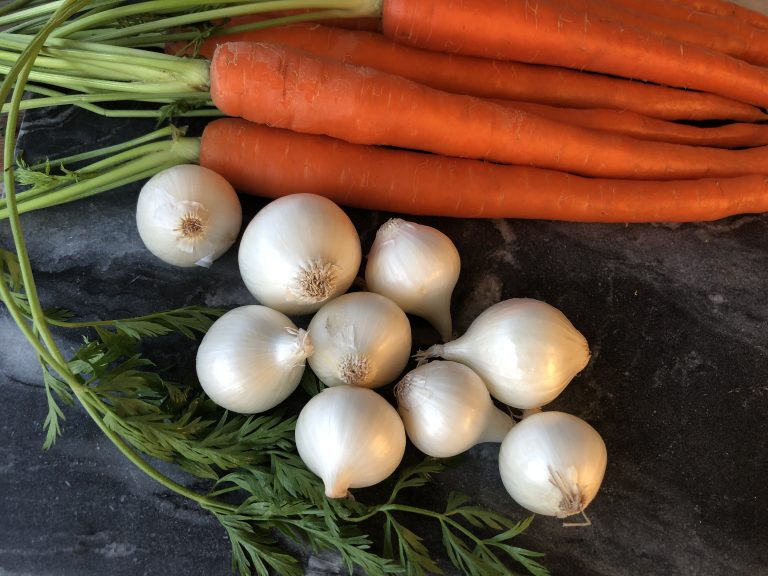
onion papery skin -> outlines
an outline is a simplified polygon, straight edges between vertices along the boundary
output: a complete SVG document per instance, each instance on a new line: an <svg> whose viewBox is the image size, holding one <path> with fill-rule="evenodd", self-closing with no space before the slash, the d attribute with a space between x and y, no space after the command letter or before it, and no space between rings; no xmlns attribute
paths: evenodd
<svg viewBox="0 0 768 576"><path fill-rule="evenodd" d="M592 426L578 417L563 412L545 411L526 416L512 428L502 442L499 457L499 471L506 490L519 505L534 513L562 518L583 512L596 496L602 483L607 464L607 450L602 437Z"/></svg>
<svg viewBox="0 0 768 576"><path fill-rule="evenodd" d="M432 347L420 356L427 357L439 357L468 365L480 375L493 397L506 405L522 409L540 407L554 400L568 384L589 362L590 353L587 341L562 312L545 302L526 298L513 298L494 304L479 315L462 336L450 342Z"/></svg>
<svg viewBox="0 0 768 576"><path fill-rule="evenodd" d="M397 411L378 393L370 389L352 386L339 386L325 389L310 399L301 411L296 423L295 436L297 450L304 464L324 482L326 496L330 498L342 498L347 496L350 488L361 488L371 486L384 480L396 470L402 460L406 445L406 433Z"/></svg>
<svg viewBox="0 0 768 576"><path fill-rule="evenodd" d="M312 346L305 331L297 328L287 316L273 309L259 305L247 305L229 310L214 322L201 342L196 355L196 367L198 378L205 393L217 404L228 410L245 414L261 413L274 407L283 401L298 387L306 366L305 360L312 352Z"/></svg>
<svg viewBox="0 0 768 576"><path fill-rule="evenodd" d="M311 314L327 302L344 293L350 288L360 268L362 253L359 236L351 220L341 208L329 199L313 194L291 194L272 201L262 208L247 225L239 246L238 263L241 276L248 290L261 304L269 306L290 316Z"/></svg>
<svg viewBox="0 0 768 576"><path fill-rule="evenodd" d="M455 362L437 360L417 367L404 376L394 389L398 404L398 411L404 423L407 435L416 448L427 455L440 458L455 456L466 451L481 442L501 442L513 424L513 419L495 406L481 378L467 366Z"/></svg>
<svg viewBox="0 0 768 576"><path fill-rule="evenodd" d="M312 317L307 329L314 345L314 354L308 359L311 369L326 386L352 385L375 388L390 384L401 375L410 358L412 342L411 326L407 316L395 303L383 296L369 292L349 292L327 303Z"/></svg>
<svg viewBox="0 0 768 576"><path fill-rule="evenodd" d="M171 167L156 174L143 185L137 201L136 222L139 235L146 248L164 262L178 267L209 266L229 249L236 241L242 225L242 211L240 201L233 187L219 174L199 165L183 164Z"/></svg>

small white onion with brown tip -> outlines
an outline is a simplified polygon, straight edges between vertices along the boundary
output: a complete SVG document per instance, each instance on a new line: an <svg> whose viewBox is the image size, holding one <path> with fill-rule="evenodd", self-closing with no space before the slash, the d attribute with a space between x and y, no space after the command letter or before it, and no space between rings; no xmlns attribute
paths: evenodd
<svg viewBox="0 0 768 576"><path fill-rule="evenodd" d="M405 452L406 434L396 410L381 396L373 390L350 386L338 386L325 389L310 399L301 411L296 422L295 437L297 450L302 460L311 471L322 479L327 498L346 498L350 488L363 488L379 483L391 475L399 465Z"/></svg>
<svg viewBox="0 0 768 576"><path fill-rule="evenodd" d="M367 289L390 298L406 312L425 319L436 329L444 341L450 340L452 334L451 297L460 274L460 256L454 244L448 236L435 228L397 218L393 218L384 223L377 232L366 262L365 275Z"/></svg>
<svg viewBox="0 0 768 576"><path fill-rule="evenodd" d="M203 266L208 267L231 247L237 239L242 223L242 212L239 198L231 185L220 174L199 165L183 164L161 171L148 180L140 191L137 203L136 218L138 232L146 248L164 262L181 267Z"/></svg>
<svg viewBox="0 0 768 576"><path fill-rule="evenodd" d="M482 442L500 443L513 425L513 419L495 406L481 378L467 366L455 362L437 360L417 367L404 376L395 387L398 411L403 421L408 437L419 450L430 456L442 458L455 456Z"/></svg>
<svg viewBox="0 0 768 576"><path fill-rule="evenodd" d="M393 383L401 374L410 358L412 340L410 323L405 313L393 302L384 296L370 292L351 292L340 296L327 303L316 312L307 326L315 351L308 361L315 375L327 386L351 385L374 388Z"/></svg>
<svg viewBox="0 0 768 576"><path fill-rule="evenodd" d="M494 304L479 315L462 336L448 343L435 345L417 355L422 359L438 357L466 364L480 375L494 398L510 406L523 409L540 407L556 398L573 378L587 365L590 355L587 341L560 310L542 301L526 298L513 298Z"/></svg>
<svg viewBox="0 0 768 576"><path fill-rule="evenodd" d="M248 224L241 240L238 256L240 274L247 288L260 303L290 315L312 314L325 303L348 290L358 273L362 257L359 236L351 220L341 208L329 199L313 194L291 194L275 200L263 207Z"/></svg>
<svg viewBox="0 0 768 576"><path fill-rule="evenodd" d="M297 388L305 369L305 360L312 352L312 346L305 331L296 327L290 319L278 311L259 305L247 305L230 310L216 320L202 339L196 355L196 367L198 378L204 391L217 404L228 410L240 413L259 413L274 407L284 400Z"/></svg>
<svg viewBox="0 0 768 576"><path fill-rule="evenodd" d="M507 491L518 504L534 513L562 518L584 513L585 508L593 501L602 483L607 463L607 452L605 444L599 433L585 421L575 416L561 412L547 411L532 414L524 418L512 428L502 442L499 457L499 468L502 481Z"/></svg>

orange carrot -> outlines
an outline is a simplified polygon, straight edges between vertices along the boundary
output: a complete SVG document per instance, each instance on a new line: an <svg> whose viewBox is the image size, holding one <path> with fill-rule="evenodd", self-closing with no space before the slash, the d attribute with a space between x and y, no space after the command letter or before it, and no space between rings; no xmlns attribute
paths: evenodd
<svg viewBox="0 0 768 576"><path fill-rule="evenodd" d="M766 115L756 107L714 95L676 89L557 67L508 62L422 50L391 41L380 34L362 31L352 31L312 24L296 24L210 37L200 45L200 54L210 58L217 45L229 41L245 40L276 43L301 49L317 55L397 74L432 87L451 92L486 97L535 102L573 108L612 108L631 111L666 120L731 120L749 122L766 119ZM166 51L178 53L184 50L184 45L176 43L168 46Z"/></svg>
<svg viewBox="0 0 768 576"><path fill-rule="evenodd" d="M666 121L653 118L625 110L599 109L577 109L551 106L537 103L502 100L493 100L500 104L508 106L561 122L641 139L662 142L723 148L742 148L768 145L768 124L742 123L731 123L706 127Z"/></svg>
<svg viewBox="0 0 768 576"><path fill-rule="evenodd" d="M768 15L745 7L729 1L721 0L673 0L677 3L691 8L696 11L714 14L716 15L735 18L749 25L763 29L768 31Z"/></svg>
<svg viewBox="0 0 768 576"><path fill-rule="evenodd" d="M635 27L650 33L685 42L702 46L709 49L727 54L761 66L768 65L768 33L754 34L748 39L744 36L682 20L669 18L621 5L621 0L564 0L563 4L574 10L587 13L591 16L606 20L613 20L627 26Z"/></svg>
<svg viewBox="0 0 768 576"><path fill-rule="evenodd" d="M307 135L260 125L234 118L225 118L209 122L202 136L200 163L223 175L240 192L273 198L292 193L307 192L323 195L344 206L406 214L477 218L527 218L593 222L661 222L714 220L736 214L768 211L768 178L761 175L749 175L731 178L675 181L614 180L585 178L554 171L490 163L380 147L352 144L324 136Z"/></svg>
<svg viewBox="0 0 768 576"><path fill-rule="evenodd" d="M430 0L388 0L383 4L382 23L384 34L398 41L428 49L492 58L532 62L581 69L656 82L662 84L711 92L763 107L768 106L768 69L748 64L741 60L694 45L683 43L624 27L620 23L592 18L589 14L567 9L555 0L446 0L437 4Z"/></svg>
<svg viewBox="0 0 768 576"><path fill-rule="evenodd" d="M744 50L740 56L746 60L760 62L765 60L768 47L768 32L765 28L757 27L738 17L730 17L703 11L699 11L684 3L665 0L611 0L629 9L664 18L688 25L693 25L718 31L742 42L744 46Z"/></svg>
<svg viewBox="0 0 768 576"><path fill-rule="evenodd" d="M242 117L256 122L306 133L330 135L353 143L386 145L504 163L530 165L599 177L662 179L692 178L768 172L768 147L732 150L644 141L565 124L479 98L440 91L392 74L315 57L303 52L272 44L234 42L218 46L210 66L210 93L214 103L225 115Z"/></svg>

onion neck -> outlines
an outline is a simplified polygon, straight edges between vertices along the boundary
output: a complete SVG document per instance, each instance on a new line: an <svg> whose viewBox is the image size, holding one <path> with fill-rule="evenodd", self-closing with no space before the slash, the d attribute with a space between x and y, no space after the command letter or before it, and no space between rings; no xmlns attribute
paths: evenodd
<svg viewBox="0 0 768 576"><path fill-rule="evenodd" d="M349 483L343 474L337 474L332 477L324 480L325 492L326 497L336 499L345 498L351 496L349 489Z"/></svg>
<svg viewBox="0 0 768 576"><path fill-rule="evenodd" d="M452 319L450 309L450 294L448 298L442 297L435 297L434 302L423 311L422 315L435 329L444 343L452 339Z"/></svg>
<svg viewBox="0 0 768 576"><path fill-rule="evenodd" d="M523 409L521 419L523 419L541 412L543 411L541 407L531 407L533 408L529 408Z"/></svg>
<svg viewBox="0 0 768 576"><path fill-rule="evenodd" d="M515 423L512 417L498 408L494 406L489 411L487 421L482 433L478 439L477 443L491 442L492 443L501 443Z"/></svg>
<svg viewBox="0 0 768 576"><path fill-rule="evenodd" d="M443 357L444 359L445 345L443 344L435 344L426 350L422 350L418 351L414 356L419 366L423 365L430 359Z"/></svg>
<svg viewBox="0 0 768 576"><path fill-rule="evenodd" d="M314 353L314 347L311 341L308 331L302 328L295 329L293 328L288 328L287 330L289 334L295 338L295 348L293 353L294 359L297 365L303 365L305 360Z"/></svg>

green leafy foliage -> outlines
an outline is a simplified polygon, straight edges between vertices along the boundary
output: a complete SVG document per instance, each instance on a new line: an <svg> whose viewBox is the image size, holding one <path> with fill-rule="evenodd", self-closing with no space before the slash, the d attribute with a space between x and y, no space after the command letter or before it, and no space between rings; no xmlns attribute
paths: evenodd
<svg viewBox="0 0 768 576"><path fill-rule="evenodd" d="M509 544L511 540L521 534L530 524L532 517L519 521L514 521L499 513L472 504L469 496L453 492L449 494L445 509L441 512L398 503L397 498L402 490L422 487L431 481L432 476L444 470L449 462L426 458L419 463L402 471L393 488L387 503L371 507L365 518L380 514L384 515L384 548L386 556L398 559L401 564L408 567L408 573L420 576L428 574L441 574L442 570L432 557L420 537L394 516L408 515L431 519L439 524L444 548L449 561L464 573L472 576L511 575L510 561L518 563L534 576L545 576L549 574L546 568L534 559L544 555Z"/></svg>
<svg viewBox="0 0 768 576"><path fill-rule="evenodd" d="M419 533L425 519L438 524L447 559L463 573L474 576L508 575L514 562L534 576L545 576L549 572L536 560L543 555L514 545L513 540L529 527L531 518L516 522L500 514L474 505L467 496L451 492L442 511L401 503L402 492L422 489L453 461L427 458L399 472L384 503L370 504L354 499L328 499L322 481L306 468L297 453L294 441L295 414L277 409L261 415L241 415L222 410L203 394L196 383L172 382L143 351L145 340L174 335L194 339L207 330L222 310L188 307L130 319L72 323L72 313L60 310L46 312L46 320L57 327L88 329L81 346L66 363L74 380L56 374L41 360L48 409L44 447L50 448L61 433L64 414L61 405L72 405L76 397L105 428L146 458L172 462L191 475L211 483L208 493L196 493L153 471L152 475L215 514L231 541L233 571L242 574L303 574L300 550L336 553L349 573L361 572L370 576L443 574L442 568ZM29 308L16 262L11 252L0 252L1 281L14 289L11 303L28 316ZM309 397L324 387L308 368L299 389ZM378 546L369 535L375 526L383 541Z"/></svg>
<svg viewBox="0 0 768 576"><path fill-rule="evenodd" d="M225 311L220 309L193 306L189 306L161 313L126 319L116 320L113 325L117 331L136 339L160 336L176 332L190 339L196 339L196 334L201 334L206 332L216 317L220 316Z"/></svg>
<svg viewBox="0 0 768 576"><path fill-rule="evenodd" d="M44 428L46 432L46 437L43 445L45 449L51 448L54 444L56 440L61 434L61 426L60 422L65 419L64 414L58 404L57 399L69 405L74 403L72 395L67 385L54 376L47 367L43 364L43 379L48 407L48 412L44 422Z"/></svg>

